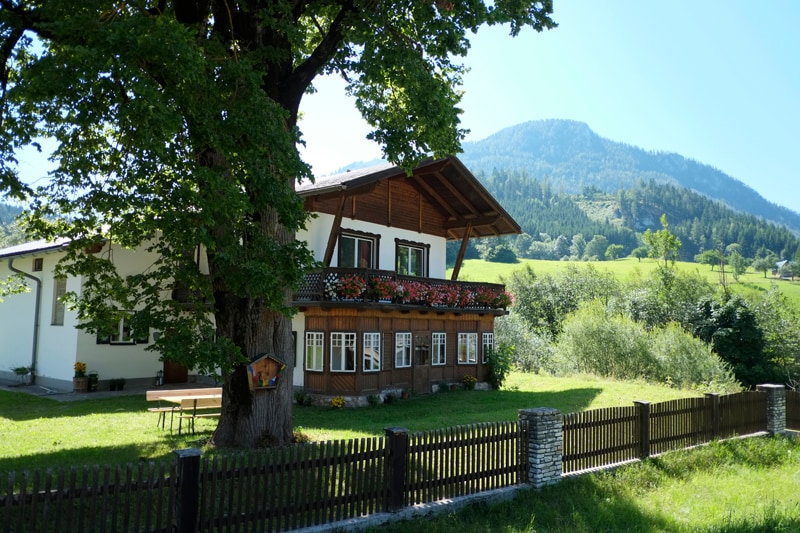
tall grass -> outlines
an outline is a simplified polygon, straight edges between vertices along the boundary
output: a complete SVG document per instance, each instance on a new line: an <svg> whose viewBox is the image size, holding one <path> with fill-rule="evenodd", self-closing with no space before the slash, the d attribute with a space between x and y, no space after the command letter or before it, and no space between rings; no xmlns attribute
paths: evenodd
<svg viewBox="0 0 800 533"><path fill-rule="evenodd" d="M715 443L695 449L671 453L617 469L564 480L540 491L524 491L511 501L496 505L478 504L459 512L429 520L399 523L381 528L385 533L403 533L424 530L430 533L457 531L464 533L492 531L554 533L635 532L710 533L800 532L800 495L797 490L797 477L800 470L800 441L783 438L752 438Z"/></svg>

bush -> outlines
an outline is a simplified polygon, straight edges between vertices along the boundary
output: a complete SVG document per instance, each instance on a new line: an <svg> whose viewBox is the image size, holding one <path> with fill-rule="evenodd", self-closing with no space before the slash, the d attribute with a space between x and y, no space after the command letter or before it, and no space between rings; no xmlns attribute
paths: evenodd
<svg viewBox="0 0 800 533"><path fill-rule="evenodd" d="M465 390L474 390L474 388L477 382L477 378L475 376L469 375L465 375L462 379L463 386Z"/></svg>
<svg viewBox="0 0 800 533"><path fill-rule="evenodd" d="M523 372L539 372L541 368L549 369L553 353L553 347L547 334L541 334L533 331L521 316L512 310L510 314L496 319L495 324L496 341L500 344L507 344L513 346L512 366L516 369Z"/></svg>
<svg viewBox="0 0 800 533"><path fill-rule="evenodd" d="M498 390L502 385L506 377L511 370L515 349L513 345L501 343L486 353L486 364L488 368L488 374L487 379L490 385L494 390Z"/></svg>
<svg viewBox="0 0 800 533"><path fill-rule="evenodd" d="M382 400L380 395L376 394L371 394L367 396L367 400L368 404L372 407L376 407L382 403Z"/></svg>

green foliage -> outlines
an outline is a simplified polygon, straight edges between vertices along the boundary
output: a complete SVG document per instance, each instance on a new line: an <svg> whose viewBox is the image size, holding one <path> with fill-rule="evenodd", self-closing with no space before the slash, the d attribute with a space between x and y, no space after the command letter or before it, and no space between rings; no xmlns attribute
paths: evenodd
<svg viewBox="0 0 800 533"><path fill-rule="evenodd" d="M645 246L640 246L631 251L631 256L635 258L639 261L644 258L649 257L649 248Z"/></svg>
<svg viewBox="0 0 800 533"><path fill-rule="evenodd" d="M487 382L488 381L493 390L499 390L512 368L512 363L515 356L515 346L500 342L492 349L488 350L485 363L488 368Z"/></svg>
<svg viewBox="0 0 800 533"><path fill-rule="evenodd" d="M488 252L485 258L488 262L504 263L517 263L518 260L516 255L512 249L504 245L499 245Z"/></svg>
<svg viewBox="0 0 800 533"><path fill-rule="evenodd" d="M669 227L666 216L662 214L660 221L663 228L653 233L648 228L642 236L644 243L648 245L650 250L649 256L664 261L663 265L666 269L670 264L674 265L681 247L681 240L669 231Z"/></svg>
<svg viewBox="0 0 800 533"><path fill-rule="evenodd" d="M699 254L695 255L694 260L698 263L711 266L711 270L713 271L715 266L721 265L722 257L719 251L712 249L710 250L706 250Z"/></svg>
<svg viewBox="0 0 800 533"><path fill-rule="evenodd" d="M536 333L520 315L512 309L509 315L498 317L495 321L495 334L498 343L514 346L512 364L515 369L524 372L531 372L538 373L541 368L547 366L552 358L553 349L549 336Z"/></svg>
<svg viewBox="0 0 800 533"><path fill-rule="evenodd" d="M588 373L620 379L642 379L652 382L668 383L683 388L695 387L704 391L727 392L738 390L738 386L731 370L701 341L693 337L675 323L647 331L641 324L621 315L609 315L606 310L595 302L570 315L564 324L564 329L557 344L553 370L562 373Z"/></svg>
<svg viewBox="0 0 800 533"><path fill-rule="evenodd" d="M604 255L607 260L613 261L620 257L620 256L623 251L624 247L622 245L612 244L607 247Z"/></svg>
<svg viewBox="0 0 800 533"><path fill-rule="evenodd" d="M530 267L515 272L507 282L508 291L515 295L515 312L527 321L535 332L542 333L554 338L560 333L561 323L565 316L577 309L580 303L598 298L606 302L618 291L619 287L612 275L599 271L591 265L581 268L570 266L557 275L537 276Z"/></svg>
<svg viewBox="0 0 800 533"><path fill-rule="evenodd" d="M709 298L702 299L698 304L694 315L691 320L693 333L701 339L711 345L716 353L731 366L738 380L746 387L751 387L761 383L771 382L781 378L774 362L767 358L764 352L765 342L764 335L750 306L742 297L736 296L721 303Z"/></svg>

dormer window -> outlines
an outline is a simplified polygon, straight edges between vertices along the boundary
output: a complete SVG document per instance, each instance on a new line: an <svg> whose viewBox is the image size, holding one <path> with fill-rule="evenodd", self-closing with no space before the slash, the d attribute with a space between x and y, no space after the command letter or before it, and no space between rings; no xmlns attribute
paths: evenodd
<svg viewBox="0 0 800 533"><path fill-rule="evenodd" d="M341 268L358 268L373 269L377 268L377 261L379 236L374 234L349 230L344 230L340 233L338 248L338 266Z"/></svg>
<svg viewBox="0 0 800 533"><path fill-rule="evenodd" d="M396 239L396 272L401 275L424 277L428 276L428 258L430 245Z"/></svg>

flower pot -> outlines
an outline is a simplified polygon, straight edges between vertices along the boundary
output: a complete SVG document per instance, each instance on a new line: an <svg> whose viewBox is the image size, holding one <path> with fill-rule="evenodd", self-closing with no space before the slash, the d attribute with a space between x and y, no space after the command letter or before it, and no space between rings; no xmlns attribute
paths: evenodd
<svg viewBox="0 0 800 533"><path fill-rule="evenodd" d="M73 377L73 392L84 393L88 392L89 377L85 376L78 377Z"/></svg>

